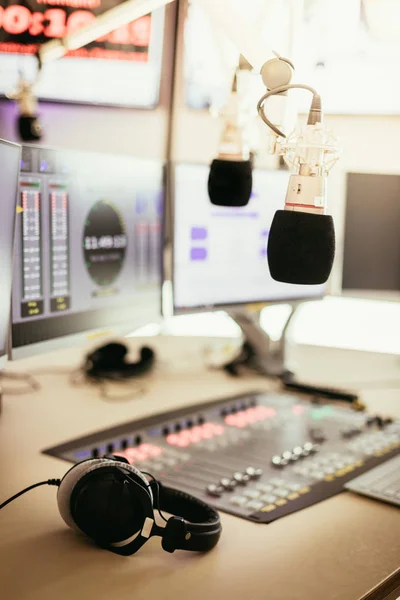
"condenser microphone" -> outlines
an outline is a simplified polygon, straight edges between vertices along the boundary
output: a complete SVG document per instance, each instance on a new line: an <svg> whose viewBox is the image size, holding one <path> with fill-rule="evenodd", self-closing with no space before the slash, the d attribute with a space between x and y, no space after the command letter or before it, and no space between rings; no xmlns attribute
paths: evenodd
<svg viewBox="0 0 400 600"><path fill-rule="evenodd" d="M242 128L239 123L239 103L237 91L237 78L236 73L226 111L218 155L211 163L208 182L208 192L211 203L218 206L231 207L242 207L248 204L252 190L252 163L249 151L243 142Z"/></svg>
<svg viewBox="0 0 400 600"><path fill-rule="evenodd" d="M15 91L9 94L8 93L8 98L16 100L19 114L17 121L17 125L19 136L22 141L28 142L41 140L42 134L42 128L37 111L37 102L34 91L36 81L32 83L26 81L22 74L20 74L18 85Z"/></svg>
<svg viewBox="0 0 400 600"><path fill-rule="evenodd" d="M307 125L299 132L294 132L282 143L280 149L285 161L292 170L287 191L284 209L276 212L270 229L267 250L268 263L271 275L274 280L284 283L306 285L317 285L325 283L328 279L332 269L335 253L335 232L332 216L326 214L327 204L327 174L338 158L337 138L321 123L321 106L320 97L315 93L310 111Z"/></svg>

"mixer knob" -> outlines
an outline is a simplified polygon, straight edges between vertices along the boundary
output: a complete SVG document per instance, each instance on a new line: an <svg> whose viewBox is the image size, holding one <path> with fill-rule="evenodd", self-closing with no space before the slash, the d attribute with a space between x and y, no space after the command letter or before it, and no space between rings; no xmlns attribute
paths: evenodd
<svg viewBox="0 0 400 600"><path fill-rule="evenodd" d="M255 468L251 466L250 466L246 468L245 473L245 474L249 476L250 479L258 479L263 473L262 469Z"/></svg>
<svg viewBox="0 0 400 600"><path fill-rule="evenodd" d="M292 452L290 451L284 451L282 454L282 458L288 461L290 461L292 456Z"/></svg>
<svg viewBox="0 0 400 600"><path fill-rule="evenodd" d="M233 479L226 478L222 478L220 481L220 485L226 490L230 491L234 489L236 487L237 483L237 481Z"/></svg>
<svg viewBox="0 0 400 600"><path fill-rule="evenodd" d="M325 433L322 429L313 427L315 428L309 428L309 433L313 441L320 442L324 442L326 439Z"/></svg>
<svg viewBox="0 0 400 600"><path fill-rule="evenodd" d="M312 451L314 444L310 442L306 442L303 446L303 451L310 453Z"/></svg>
<svg viewBox="0 0 400 600"><path fill-rule="evenodd" d="M240 473L242 472L235 472L233 475L233 480L239 485L246 485L250 479L250 477L246 474Z"/></svg>
<svg viewBox="0 0 400 600"><path fill-rule="evenodd" d="M220 485L210 484L206 486L206 492L207 494L215 497L219 497L223 494L224 490L224 488Z"/></svg>
<svg viewBox="0 0 400 600"><path fill-rule="evenodd" d="M299 446L297 446L292 449L292 455L297 455L298 457L302 457L303 455L303 448Z"/></svg>
<svg viewBox="0 0 400 600"><path fill-rule="evenodd" d="M341 430L341 433L342 437L348 439L360 434L361 432L362 431L358 428L347 428L343 430Z"/></svg>
<svg viewBox="0 0 400 600"><path fill-rule="evenodd" d="M282 457L278 455L276 455L272 457L271 462L274 467L279 468L284 466Z"/></svg>

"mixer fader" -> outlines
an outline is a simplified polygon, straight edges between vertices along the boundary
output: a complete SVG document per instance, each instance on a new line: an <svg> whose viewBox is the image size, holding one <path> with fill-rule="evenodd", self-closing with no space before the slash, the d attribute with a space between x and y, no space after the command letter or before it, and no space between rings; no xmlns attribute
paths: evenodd
<svg viewBox="0 0 400 600"><path fill-rule="evenodd" d="M345 483L400 452L400 422L369 415L331 404L313 404L288 394L254 392L238 397L221 399L201 405L158 415L143 420L130 422L45 450L45 453L75 462L111 453L123 456L142 470L151 473L163 483L191 493L209 502L217 509L258 522L267 523L320 501L343 491Z"/></svg>

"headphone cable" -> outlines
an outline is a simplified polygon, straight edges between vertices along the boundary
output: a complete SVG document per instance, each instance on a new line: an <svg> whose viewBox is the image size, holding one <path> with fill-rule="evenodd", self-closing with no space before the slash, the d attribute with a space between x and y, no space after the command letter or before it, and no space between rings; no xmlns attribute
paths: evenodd
<svg viewBox="0 0 400 600"><path fill-rule="evenodd" d="M60 479L48 479L50 480L40 482L32 485L24 489L13 496L1 504L0 505L0 509L4 508L7 505L22 495L31 490L37 487L44 485L50 485L59 487L58 486L60 485L61 481Z"/></svg>

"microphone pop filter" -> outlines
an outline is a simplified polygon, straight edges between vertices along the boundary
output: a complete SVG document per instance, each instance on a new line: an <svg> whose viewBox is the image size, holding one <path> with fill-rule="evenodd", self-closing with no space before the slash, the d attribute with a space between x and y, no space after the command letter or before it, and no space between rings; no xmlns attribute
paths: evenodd
<svg viewBox="0 0 400 600"><path fill-rule="evenodd" d="M333 264L335 249L335 235L333 219L330 215L321 215L296 211L280 210L275 213L270 231L267 251L269 268L272 278L277 281L292 284L313 285L325 283L329 277Z"/></svg>
<svg viewBox="0 0 400 600"><path fill-rule="evenodd" d="M250 199L252 188L252 164L250 160L244 161L236 161L230 160L214 159L211 164L208 182L208 192L211 203L218 206L233 207L241 207L247 205Z"/></svg>

